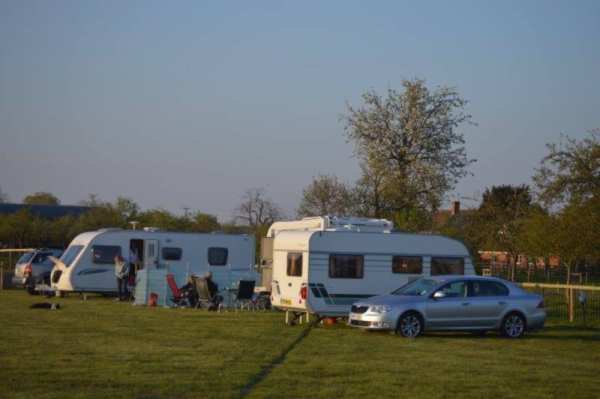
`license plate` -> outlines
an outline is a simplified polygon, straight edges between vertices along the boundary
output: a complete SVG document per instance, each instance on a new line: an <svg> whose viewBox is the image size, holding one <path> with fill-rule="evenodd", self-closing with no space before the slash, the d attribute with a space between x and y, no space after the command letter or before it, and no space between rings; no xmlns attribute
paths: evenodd
<svg viewBox="0 0 600 399"><path fill-rule="evenodd" d="M350 319L353 320L361 320L361 315L354 314L350 314Z"/></svg>
<svg viewBox="0 0 600 399"><path fill-rule="evenodd" d="M281 299L280 301L282 305L291 305L291 300L287 299Z"/></svg>

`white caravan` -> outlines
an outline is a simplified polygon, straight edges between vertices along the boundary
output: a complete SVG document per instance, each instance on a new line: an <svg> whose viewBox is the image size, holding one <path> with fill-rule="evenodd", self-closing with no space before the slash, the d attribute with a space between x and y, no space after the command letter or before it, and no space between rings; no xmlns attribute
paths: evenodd
<svg viewBox="0 0 600 399"><path fill-rule="evenodd" d="M395 231L391 222L377 219L345 219L318 217L289 222L275 223L269 230L266 247L272 250L272 254L263 253L262 268L272 268L272 305L295 313L297 318L304 313L312 313L321 316L348 316L352 304L361 299L390 292L418 278L429 276L454 274L463 275L475 275L469 252L461 242L441 236L422 234L413 234Z"/></svg>
<svg viewBox="0 0 600 399"><path fill-rule="evenodd" d="M215 282L222 288L227 287L241 278L258 278L254 271L254 241L253 236L218 233L206 234L169 232L154 228L146 228L142 230L103 229L78 235L71 243L60 259L52 259L56 265L51 274L51 284L53 289L60 292L74 292L116 293L117 286L114 268L114 257L120 253L127 262L130 252L130 248L134 248L142 268L166 268L175 272L186 272L192 274L200 274L212 270Z"/></svg>

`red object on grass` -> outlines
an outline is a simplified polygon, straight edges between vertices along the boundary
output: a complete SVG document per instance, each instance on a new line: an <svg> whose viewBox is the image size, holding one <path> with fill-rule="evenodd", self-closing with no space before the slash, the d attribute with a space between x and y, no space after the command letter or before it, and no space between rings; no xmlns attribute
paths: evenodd
<svg viewBox="0 0 600 399"><path fill-rule="evenodd" d="M332 317L328 317L327 320L327 324L334 325L332 324L336 324L336 318Z"/></svg>
<svg viewBox="0 0 600 399"><path fill-rule="evenodd" d="M157 306L158 294L151 292L150 295L150 297L147 304L148 307L155 307Z"/></svg>

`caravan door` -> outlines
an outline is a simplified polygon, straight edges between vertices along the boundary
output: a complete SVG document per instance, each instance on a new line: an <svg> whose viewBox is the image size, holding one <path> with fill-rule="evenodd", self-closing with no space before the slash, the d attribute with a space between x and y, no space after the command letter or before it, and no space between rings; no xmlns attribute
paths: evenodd
<svg viewBox="0 0 600 399"><path fill-rule="evenodd" d="M145 266L150 266L158 267L159 263L159 251L158 253L159 247L159 240L144 240L144 260Z"/></svg>

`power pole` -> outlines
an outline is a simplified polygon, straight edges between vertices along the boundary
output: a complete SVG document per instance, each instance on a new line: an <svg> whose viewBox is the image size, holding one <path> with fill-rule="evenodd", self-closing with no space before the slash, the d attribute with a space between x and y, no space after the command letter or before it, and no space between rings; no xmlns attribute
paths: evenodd
<svg viewBox="0 0 600 399"><path fill-rule="evenodd" d="M190 208L186 206L183 207L184 212L184 216L186 220L188 217L188 212Z"/></svg>

